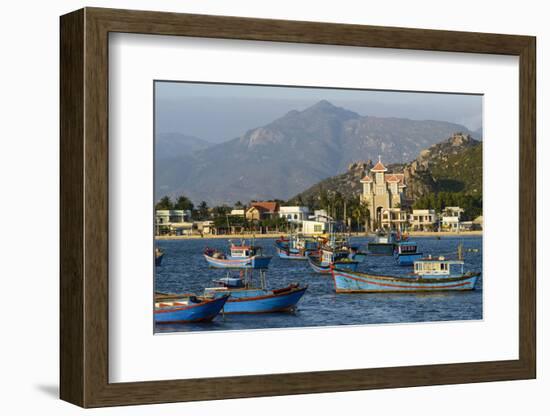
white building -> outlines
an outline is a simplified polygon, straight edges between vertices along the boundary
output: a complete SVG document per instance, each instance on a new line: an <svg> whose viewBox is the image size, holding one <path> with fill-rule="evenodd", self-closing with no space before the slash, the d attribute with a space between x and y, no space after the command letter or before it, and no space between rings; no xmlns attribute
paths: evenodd
<svg viewBox="0 0 550 416"><path fill-rule="evenodd" d="M187 210L156 210L155 215L155 229L156 235L170 234L177 235L189 234L192 232L193 224L188 221L191 216L191 212Z"/></svg>
<svg viewBox="0 0 550 416"><path fill-rule="evenodd" d="M300 222L308 219L309 213L309 208L304 206L280 206L278 213L280 217L285 219L290 222Z"/></svg>
<svg viewBox="0 0 550 416"><path fill-rule="evenodd" d="M155 222L157 225L177 223L183 223L187 221L190 216L190 212L186 210L156 210L155 215Z"/></svg>
<svg viewBox="0 0 550 416"><path fill-rule="evenodd" d="M429 231L433 230L436 226L437 221L437 217L436 213L434 209L413 209L413 211L410 215L410 223L412 230L419 231Z"/></svg>
<svg viewBox="0 0 550 416"><path fill-rule="evenodd" d="M454 231L458 231L460 227L460 223L461 215L464 211L461 207L446 207L443 211L441 217L441 225L442 229L447 230Z"/></svg>
<svg viewBox="0 0 550 416"><path fill-rule="evenodd" d="M244 217L245 215L245 210L243 209L232 209L230 213L231 216L239 216Z"/></svg>
<svg viewBox="0 0 550 416"><path fill-rule="evenodd" d="M306 235L323 234L328 231L328 222L324 221L306 220L302 220L302 233Z"/></svg>
<svg viewBox="0 0 550 416"><path fill-rule="evenodd" d="M319 210L314 210L314 214L309 216L310 221L311 220L314 220L320 222L325 222L329 221L329 217L327 211L324 209L317 209Z"/></svg>

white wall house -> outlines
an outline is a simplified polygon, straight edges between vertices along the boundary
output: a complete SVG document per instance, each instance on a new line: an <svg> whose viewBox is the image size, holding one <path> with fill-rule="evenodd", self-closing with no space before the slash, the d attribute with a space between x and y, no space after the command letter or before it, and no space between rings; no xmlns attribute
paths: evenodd
<svg viewBox="0 0 550 416"><path fill-rule="evenodd" d="M189 220L191 216L191 212L187 210L155 210L155 232L157 235L166 234L171 234L180 235L192 233L193 225Z"/></svg>
<svg viewBox="0 0 550 416"><path fill-rule="evenodd" d="M311 220L302 220L302 233L307 235L322 234L326 233L328 230L328 222Z"/></svg>
<svg viewBox="0 0 550 416"><path fill-rule="evenodd" d="M240 216L244 217L245 215L245 209L232 209L230 213L231 216Z"/></svg>
<svg viewBox="0 0 550 416"><path fill-rule="evenodd" d="M309 218L310 220L314 220L320 222L327 222L329 219L327 211L324 209L317 209L319 210L314 210L314 211L313 215L310 215Z"/></svg>
<svg viewBox="0 0 550 416"><path fill-rule="evenodd" d="M190 217L190 211L186 210L156 210L155 215L155 224L161 224L182 223L187 221Z"/></svg>
<svg viewBox="0 0 550 416"><path fill-rule="evenodd" d="M447 230L455 231L459 230L460 226L461 213L465 211L459 207L446 207L443 211L441 215L441 225L442 229Z"/></svg>
<svg viewBox="0 0 550 416"><path fill-rule="evenodd" d="M433 230L435 228L437 221L437 215L434 209L413 209L412 213L409 220L412 230L427 231Z"/></svg>
<svg viewBox="0 0 550 416"><path fill-rule="evenodd" d="M279 206L279 216L286 219L290 222L300 222L308 219L309 213L309 208L304 206Z"/></svg>

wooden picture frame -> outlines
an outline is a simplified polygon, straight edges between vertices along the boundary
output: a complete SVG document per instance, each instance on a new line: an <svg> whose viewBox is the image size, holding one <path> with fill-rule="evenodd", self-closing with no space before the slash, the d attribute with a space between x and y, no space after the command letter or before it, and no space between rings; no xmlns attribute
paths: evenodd
<svg viewBox="0 0 550 416"><path fill-rule="evenodd" d="M86 8L62 16L60 22L61 37L60 52L61 77L60 106L61 161L60 326L60 395L62 399L83 407L91 407L329 392L370 389L527 379L536 377L536 148L535 135L536 120L535 65L536 41L534 37L524 36L275 20L91 8ZM337 45L508 55L519 56L520 181L519 190L522 196L520 209L519 330L519 359L515 360L281 374L126 383L109 383L108 373L108 116L108 36L112 32Z"/></svg>

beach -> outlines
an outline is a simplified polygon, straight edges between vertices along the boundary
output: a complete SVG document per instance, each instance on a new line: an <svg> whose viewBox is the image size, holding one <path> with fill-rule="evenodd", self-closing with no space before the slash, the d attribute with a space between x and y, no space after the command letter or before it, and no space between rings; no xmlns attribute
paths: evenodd
<svg viewBox="0 0 550 416"><path fill-rule="evenodd" d="M202 237L200 234L182 235L171 235L155 236L155 240L184 240L207 239L249 239L253 238L258 239L272 239L287 235L286 231L277 233L253 234L252 233L240 234L222 234L218 235L204 234ZM458 232L446 231L437 232L423 231L414 231L406 232L405 234L411 237L447 237L470 236L482 236L483 231L479 230L473 231L462 231ZM361 232L362 233L350 233L349 235L353 237L370 237L374 234Z"/></svg>

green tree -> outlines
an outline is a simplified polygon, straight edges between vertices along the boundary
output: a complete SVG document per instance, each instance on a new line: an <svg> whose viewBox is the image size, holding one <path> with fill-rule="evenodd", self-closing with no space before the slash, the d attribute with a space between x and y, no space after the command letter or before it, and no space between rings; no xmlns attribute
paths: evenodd
<svg viewBox="0 0 550 416"><path fill-rule="evenodd" d="M174 205L170 197L168 196L164 196L159 200L155 206L156 211L157 210L169 210L174 209Z"/></svg>
<svg viewBox="0 0 550 416"><path fill-rule="evenodd" d="M198 208L198 212L199 216L201 219L205 219L209 217L209 209L208 205L206 201L202 201L199 205Z"/></svg>
<svg viewBox="0 0 550 416"><path fill-rule="evenodd" d="M190 199L183 195L179 196L174 205L174 209L185 210L191 210L191 212L194 208L194 204L191 201Z"/></svg>

